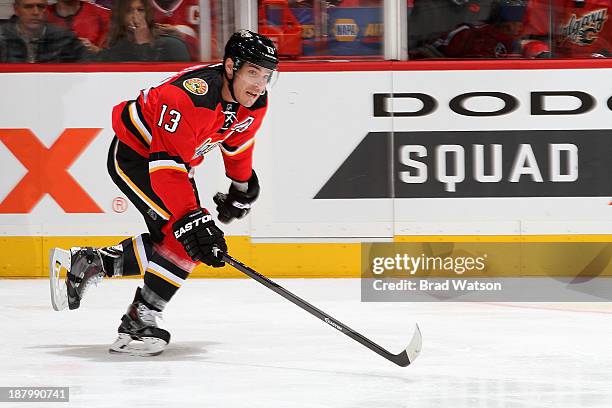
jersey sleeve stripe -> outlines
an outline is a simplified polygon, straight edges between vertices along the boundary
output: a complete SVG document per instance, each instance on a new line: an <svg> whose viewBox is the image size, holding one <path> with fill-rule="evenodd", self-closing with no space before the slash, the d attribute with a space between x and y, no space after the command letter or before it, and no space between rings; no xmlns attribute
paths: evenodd
<svg viewBox="0 0 612 408"><path fill-rule="evenodd" d="M251 138L240 146L234 147L230 146L225 143L221 143L221 149L223 153L224 154L228 156L233 156L238 154L246 150L254 144L254 138Z"/></svg>
<svg viewBox="0 0 612 408"><path fill-rule="evenodd" d="M151 143L152 137L150 132L148 128L145 124L146 123L142 117L139 111L137 102L133 102L129 104L129 113L132 123L149 146Z"/></svg>
<svg viewBox="0 0 612 408"><path fill-rule="evenodd" d="M135 102L134 105L136 106L136 110L139 118L142 124L150 136L151 134L152 136L152 131L150 126L146 120L144 119L145 117L142 111L142 107L141 104L142 97L139 96Z"/></svg>
<svg viewBox="0 0 612 408"><path fill-rule="evenodd" d="M161 217L166 220L169 220L171 216L170 214L160 207L152 200L141 190L137 186L122 170L119 166L116 157L116 150L115 152L114 163L115 169L117 173L121 178L136 195L152 209Z"/></svg>
<svg viewBox="0 0 612 408"><path fill-rule="evenodd" d="M124 107L121 113L121 119L123 124L129 132L129 133L133 135L135 139L139 141L147 150L151 147L149 142L148 144L145 138L136 127L133 122L131 118L130 107L133 102L128 102Z"/></svg>
<svg viewBox="0 0 612 408"><path fill-rule="evenodd" d="M149 173L151 173L160 170L175 170L187 173L189 172L184 164L178 163L172 160L157 160L149 162Z"/></svg>

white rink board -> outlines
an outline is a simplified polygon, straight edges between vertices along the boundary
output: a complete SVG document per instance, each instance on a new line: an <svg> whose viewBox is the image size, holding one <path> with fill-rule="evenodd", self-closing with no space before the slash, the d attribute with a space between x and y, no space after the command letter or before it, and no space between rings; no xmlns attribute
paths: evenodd
<svg viewBox="0 0 612 408"><path fill-rule="evenodd" d="M369 132L525 130L573 130L610 128L610 111L606 103L612 93L606 85L611 73L610 69L551 70L310 72L282 72L272 91L269 113L258 136L254 164L262 184L262 195L250 217L226 227L226 235L246 235L260 240L357 239L391 238L395 235L612 234L612 210L609 197L521 197L312 199ZM0 234L12 236L31 235L130 235L141 231L144 226L133 206L123 213L113 212L112 200L121 195L106 173L106 154L112 135L110 118L112 106L124 99L134 98L140 89L154 85L171 73L32 73L0 75L0 86L9 97L0 98L1 129L28 128L47 146L51 146L65 128L102 128L99 135L70 168L70 173L103 210L103 214L66 214L48 194L29 214L0 214ZM514 111L494 118L461 116L449 109L449 101L462 92L503 91L520 102ZM577 115L535 116L530 114L530 91L569 91L587 92L596 102L593 110ZM373 93L424 93L436 99L439 107L431 114L421 117L373 117ZM228 185L218 153L210 153L195 175L204 206L214 208L211 198L216 191L224 191ZM26 173L26 167L0 142L0 200L4 199ZM499 102L491 98L475 98L465 105L471 110L499 109ZM577 100L567 97L547 99L547 109L575 109ZM398 110L419 110L419 104L393 99L392 106Z"/></svg>

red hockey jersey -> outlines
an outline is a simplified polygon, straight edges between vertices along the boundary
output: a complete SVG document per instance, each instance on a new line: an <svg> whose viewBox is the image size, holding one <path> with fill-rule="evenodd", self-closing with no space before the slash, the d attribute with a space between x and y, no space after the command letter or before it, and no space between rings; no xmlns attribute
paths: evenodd
<svg viewBox="0 0 612 408"><path fill-rule="evenodd" d="M170 230L172 223L190 211L199 208L199 202L192 186L192 168L202 162L205 155L218 147L221 151L227 176L234 181L246 182L252 176L252 158L255 134L260 127L267 110L267 94L260 96L253 106L248 108L238 104L223 101L221 94L223 83L223 66L219 64L211 66L197 66L186 69L155 87L142 91L136 100L122 102L113 109L113 129L120 140L148 160L151 185L170 213L169 221L163 231L165 235L164 244L171 250L185 259L189 258Z"/></svg>
<svg viewBox="0 0 612 408"><path fill-rule="evenodd" d="M199 60L199 25L200 19L199 0L178 0L174 3L168 6L164 6L153 0L151 2L153 11L154 21L159 24L163 24L172 25L184 35L184 40L188 47L192 60L196 61Z"/></svg>
<svg viewBox="0 0 612 408"><path fill-rule="evenodd" d="M62 17L57 14L55 4L48 6L48 22L55 25L58 25L74 32L77 37L86 38L92 43L99 47L104 46L109 28L111 16L111 11L104 7L84 1L80 1L81 9L74 15L66 17Z"/></svg>
<svg viewBox="0 0 612 408"><path fill-rule="evenodd" d="M587 0L583 1L565 0L558 3L558 8L554 10L555 32L555 56L563 58L588 58L599 55L608 56L612 53L612 24L609 20L612 3L612 0Z"/></svg>
<svg viewBox="0 0 612 408"><path fill-rule="evenodd" d="M451 58L505 58L515 51L515 43L516 37L508 35L491 24L464 24L452 31L445 37L435 42L434 45L444 56Z"/></svg>
<svg viewBox="0 0 612 408"><path fill-rule="evenodd" d="M495 24L464 24L452 31L445 37L434 42L433 46L445 57L456 58L540 58L549 56L550 50L547 43L536 39L522 38Z"/></svg>
<svg viewBox="0 0 612 408"><path fill-rule="evenodd" d="M550 34L550 25L551 17L550 0L530 0L527 4L527 8L523 22L524 24L523 36L530 36L542 39L544 39Z"/></svg>

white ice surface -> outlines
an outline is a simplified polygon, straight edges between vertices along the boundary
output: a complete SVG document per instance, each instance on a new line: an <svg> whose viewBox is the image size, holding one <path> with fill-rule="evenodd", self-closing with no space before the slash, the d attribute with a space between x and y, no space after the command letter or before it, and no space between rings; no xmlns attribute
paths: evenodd
<svg viewBox="0 0 612 408"><path fill-rule="evenodd" d="M414 364L406 368L397 367L251 280L188 280L169 305L160 324L172 333L172 341L162 356L147 358L109 355L107 346L113 341L120 319L140 280L105 281L90 292L78 311L55 312L51 309L47 280L0 280L0 386L70 386L70 403L0 403L0 408L14 407L161 408L187 407L242 408L345 408L504 408L509 407L604 408L612 407L612 306L605 304L528 304L436 303L360 303L359 280L280 280L282 285L393 352L398 352L408 344L415 322L419 322L424 338L423 351Z"/></svg>

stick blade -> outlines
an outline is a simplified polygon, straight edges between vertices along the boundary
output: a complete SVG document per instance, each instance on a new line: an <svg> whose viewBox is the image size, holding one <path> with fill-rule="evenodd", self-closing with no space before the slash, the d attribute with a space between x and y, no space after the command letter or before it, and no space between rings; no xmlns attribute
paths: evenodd
<svg viewBox="0 0 612 408"><path fill-rule="evenodd" d="M418 323L415 326L415 331L411 340L409 344L404 351L394 356L392 360L394 363L402 367L405 367L411 364L419 355L421 351L422 347L422 335Z"/></svg>

